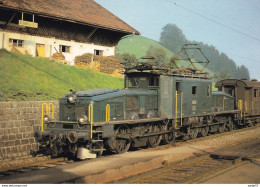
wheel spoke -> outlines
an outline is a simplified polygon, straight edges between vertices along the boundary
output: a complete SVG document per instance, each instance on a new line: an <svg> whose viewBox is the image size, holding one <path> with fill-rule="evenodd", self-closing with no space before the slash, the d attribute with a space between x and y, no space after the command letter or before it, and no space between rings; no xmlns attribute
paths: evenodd
<svg viewBox="0 0 260 187"><path fill-rule="evenodd" d="M169 144L175 142L175 139L174 132L170 132L168 133L163 135L163 140L165 144ZM165 131L169 131L171 127L170 128L171 124L169 119L166 124L165 122L163 129L164 128Z"/></svg>
<svg viewBox="0 0 260 187"><path fill-rule="evenodd" d="M209 129L208 125L207 127L202 127L200 130L200 136L204 137L208 135Z"/></svg>
<svg viewBox="0 0 260 187"><path fill-rule="evenodd" d="M156 135L148 137L147 142L148 147L155 147L159 145L161 141L162 137L162 135ZM158 133L160 132L160 128L159 125L155 124L151 126L151 133Z"/></svg>
<svg viewBox="0 0 260 187"><path fill-rule="evenodd" d="M195 139L197 137L198 133L198 128L193 128L191 129L190 130L190 135L189 135L191 139Z"/></svg>
<svg viewBox="0 0 260 187"><path fill-rule="evenodd" d="M114 142L115 146L115 152L120 154L121 153L127 152L130 146L130 141L128 140L123 139L115 138ZM122 135L127 134L129 129L128 128L127 126L119 126L121 127L117 127L119 128L117 129L115 134L118 135Z"/></svg>

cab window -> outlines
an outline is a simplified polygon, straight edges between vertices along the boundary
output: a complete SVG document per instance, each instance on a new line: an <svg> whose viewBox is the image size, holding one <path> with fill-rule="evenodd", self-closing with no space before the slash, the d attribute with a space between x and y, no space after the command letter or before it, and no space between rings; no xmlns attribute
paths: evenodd
<svg viewBox="0 0 260 187"><path fill-rule="evenodd" d="M139 79L135 78L129 78L129 87L138 87L139 83Z"/></svg>
<svg viewBox="0 0 260 187"><path fill-rule="evenodd" d="M176 82L176 86L175 84L176 88L177 94L180 94L180 82Z"/></svg>
<svg viewBox="0 0 260 187"><path fill-rule="evenodd" d="M157 77L150 77L149 80L149 87L158 87L159 85L159 78Z"/></svg>
<svg viewBox="0 0 260 187"><path fill-rule="evenodd" d="M197 86L192 86L192 95L195 96L196 96L197 92Z"/></svg>

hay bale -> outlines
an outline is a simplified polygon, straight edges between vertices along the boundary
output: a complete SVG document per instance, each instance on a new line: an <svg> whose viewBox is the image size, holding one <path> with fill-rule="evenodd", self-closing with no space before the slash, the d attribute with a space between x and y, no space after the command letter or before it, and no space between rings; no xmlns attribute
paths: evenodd
<svg viewBox="0 0 260 187"><path fill-rule="evenodd" d="M122 64L120 64L119 60L114 56L97 56L90 53L86 53L82 55L75 57L75 61L74 61L77 67L91 68L90 67L92 57L94 61L93 66L96 64L99 67L91 67L94 69L103 73L110 74L110 75L115 74L116 74L118 77L120 73L122 78L123 68L124 70L124 68Z"/></svg>
<svg viewBox="0 0 260 187"><path fill-rule="evenodd" d="M52 56L52 59L57 60L63 60L64 61L65 60L65 56L60 52L56 52L58 53L54 53Z"/></svg>

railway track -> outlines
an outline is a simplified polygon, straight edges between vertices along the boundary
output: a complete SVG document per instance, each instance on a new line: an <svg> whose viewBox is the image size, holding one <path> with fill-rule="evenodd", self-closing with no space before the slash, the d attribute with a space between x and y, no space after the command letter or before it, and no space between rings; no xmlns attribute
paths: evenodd
<svg viewBox="0 0 260 187"><path fill-rule="evenodd" d="M61 157L63 158L50 159L41 161L36 161L31 163L23 164L25 165L13 166L4 168L0 168L0 179L3 178L21 173L26 173L37 170L45 169L74 162L73 160L69 160L66 158ZM192 143L199 141L203 139L208 139L215 138L220 136L234 133L256 128L257 127L249 127L251 128L247 128L239 129L234 131L226 132L225 133L212 135L205 137L198 138L194 140L190 140L187 142L194 142ZM183 145L184 143L185 145L185 141L179 141L174 144L173 146L172 144L162 145L155 148L143 149L139 150L139 151L144 151L158 150L162 150L167 149L174 146L178 147ZM215 162L218 164L220 163L220 159L217 159L219 160ZM209 155L205 155L205 157L209 157ZM210 159L214 159L212 158L207 158ZM236 160L239 161L239 160L240 159ZM222 161L225 162L225 161L226 160Z"/></svg>
<svg viewBox="0 0 260 187"><path fill-rule="evenodd" d="M124 179L113 182L116 183L129 183L133 184L138 183L138 184L157 183L170 184L174 183L183 184L191 183L195 182L200 179L227 168L236 164L238 165L247 163L256 155L260 156L260 139L257 140L238 145L223 149L214 153L208 154L195 158L181 162L169 165L168 166L151 171Z"/></svg>

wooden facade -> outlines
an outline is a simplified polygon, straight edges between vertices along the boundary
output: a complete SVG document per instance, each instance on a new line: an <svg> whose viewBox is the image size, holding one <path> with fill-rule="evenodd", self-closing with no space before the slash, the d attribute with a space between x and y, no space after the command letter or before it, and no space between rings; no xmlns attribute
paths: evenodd
<svg viewBox="0 0 260 187"><path fill-rule="evenodd" d="M94 43L98 45L115 46L118 42L126 33L104 29L105 28L99 28L87 25L74 23L56 19L38 16L34 16L34 21L39 24L38 28L25 27L18 25L18 21L22 18L22 12L17 12L13 10L2 9L0 8L1 13L0 20L0 30L8 31L18 33L37 36L52 38L52 37L63 40L72 41L83 43ZM32 14L24 14L24 19L28 20L32 20Z"/></svg>
<svg viewBox="0 0 260 187"><path fill-rule="evenodd" d="M98 4L93 0L80 0L76 2L68 0L48 0L35 2L30 0L14 0L2 1L0 0L0 47L10 51L14 51L34 56L51 57L56 53L62 53L65 57L66 63L74 64L74 60L76 56L80 56L86 53L90 53L95 55L112 56L115 54L115 47L123 36L131 34L140 34L139 32L114 15L103 7Z"/></svg>

